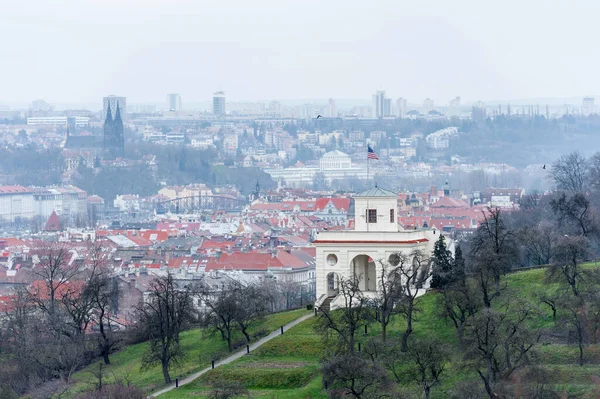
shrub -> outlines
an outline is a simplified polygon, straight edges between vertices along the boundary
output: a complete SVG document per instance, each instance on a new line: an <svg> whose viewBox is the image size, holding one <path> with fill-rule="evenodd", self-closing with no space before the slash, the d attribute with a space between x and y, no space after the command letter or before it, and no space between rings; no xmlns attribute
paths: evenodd
<svg viewBox="0 0 600 399"><path fill-rule="evenodd" d="M126 386L119 384L112 384L104 386L100 391L87 392L83 394L77 396L76 399L145 399L145 395L142 390L136 387L132 386Z"/></svg>

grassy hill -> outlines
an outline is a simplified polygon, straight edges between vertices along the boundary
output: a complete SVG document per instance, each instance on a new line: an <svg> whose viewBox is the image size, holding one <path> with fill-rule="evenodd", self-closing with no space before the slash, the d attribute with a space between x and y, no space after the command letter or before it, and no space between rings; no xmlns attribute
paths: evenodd
<svg viewBox="0 0 600 399"><path fill-rule="evenodd" d="M316 319L309 319L261 347L238 361L211 371L189 384L161 396L161 398L205 398L210 391L210 384L215 381L237 381L247 387L254 398L326 398L326 392L322 388L319 364L322 348L320 337L313 330ZM586 398L600 398L600 345L586 345L586 364L582 366L577 365L578 351L576 345L556 344L543 344L537 346L537 360L550 370L553 385L569 397ZM420 311L414 324L414 336L435 336L448 343L456 344L457 340L454 327L440 316L441 310L437 293L432 292L421 298ZM549 293L559 289L558 284L548 284L544 279L544 269L537 269L510 274L505 277L506 287L500 302L515 297L527 298L536 303L538 295L543 292ZM432 390L432 398L448 398L459 383L479 383L479 378L473 370L462 366L462 354L455 349L451 361L442 377L442 382ZM532 327L546 329L554 326L550 309L542 308L542 313L534 321ZM389 336L400 335L405 323L398 317L390 328ZM374 325L368 335L378 334L378 327ZM514 382L518 383L520 375L516 373ZM420 390L409 387L416 395ZM360 337L363 342L369 337Z"/></svg>
<svg viewBox="0 0 600 399"><path fill-rule="evenodd" d="M148 343L141 343L130 346L110 356L111 364L104 367L105 383L109 383L115 380L124 380L149 392L159 389L165 385L160 366L141 372L141 356L147 348ZM202 329L192 329L181 334L181 345L187 354L186 359L177 367L172 369L171 375L173 379L184 377L207 367L211 365L211 360L225 357L229 355L226 343L217 336L207 336ZM269 315L264 322L252 329L252 334L262 331L268 333L290 322L307 313L307 310L296 310ZM73 379L74 383L69 393L74 396L79 392L93 389L94 385L97 380L93 373L98 370L99 361L92 364L74 374ZM242 338L240 333L234 340L241 342Z"/></svg>

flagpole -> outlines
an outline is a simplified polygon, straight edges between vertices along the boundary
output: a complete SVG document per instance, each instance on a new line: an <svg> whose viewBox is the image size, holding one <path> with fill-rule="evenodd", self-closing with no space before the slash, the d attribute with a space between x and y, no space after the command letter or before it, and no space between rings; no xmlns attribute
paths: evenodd
<svg viewBox="0 0 600 399"><path fill-rule="evenodd" d="M368 191L369 181L369 165L370 161L369 150L369 145L368 143L367 152L367 189ZM367 228L367 233L369 230L369 205L369 197L367 197L367 208L365 218L366 216Z"/></svg>

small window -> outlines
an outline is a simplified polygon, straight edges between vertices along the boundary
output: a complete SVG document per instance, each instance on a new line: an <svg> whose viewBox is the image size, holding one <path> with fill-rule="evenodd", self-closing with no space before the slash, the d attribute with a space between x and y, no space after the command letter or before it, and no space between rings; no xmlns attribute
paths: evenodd
<svg viewBox="0 0 600 399"><path fill-rule="evenodd" d="M390 223L394 223L395 221L395 214L394 209L390 209Z"/></svg>
<svg viewBox="0 0 600 399"><path fill-rule="evenodd" d="M375 209L368 209L367 216L368 223L377 223L377 210Z"/></svg>

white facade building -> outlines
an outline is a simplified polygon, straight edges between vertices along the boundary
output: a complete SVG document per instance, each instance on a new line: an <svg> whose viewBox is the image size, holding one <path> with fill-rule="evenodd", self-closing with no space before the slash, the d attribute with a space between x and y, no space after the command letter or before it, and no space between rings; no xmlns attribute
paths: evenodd
<svg viewBox="0 0 600 399"><path fill-rule="evenodd" d="M319 162L319 166L296 166L285 168L273 168L265 169L265 172L271 176L274 181L279 182L283 181L289 187L309 187L313 182L314 177L318 173L322 173L330 184L334 180L338 180L350 178L355 178L363 180L367 180L367 169L366 164L356 166L352 166L351 158L346 154L338 150L334 150L323 155ZM372 162L370 166L370 177L372 178L377 174L383 174L387 172L380 168L382 166Z"/></svg>
<svg viewBox="0 0 600 399"><path fill-rule="evenodd" d="M128 194L130 195L117 195L114 201L114 207L119 209L122 212L135 212L141 210L141 203L139 195L134 195Z"/></svg>
<svg viewBox="0 0 600 399"><path fill-rule="evenodd" d="M60 116L50 116L48 117L27 117L27 125L30 126L46 125L61 126L67 126L69 118L74 118L76 127L83 127L88 126L90 117L84 117L78 116L74 117Z"/></svg>
<svg viewBox="0 0 600 399"><path fill-rule="evenodd" d="M182 103L181 96L176 93L172 93L167 95L168 105L169 107L169 111L173 111L177 112L182 110Z"/></svg>
<svg viewBox="0 0 600 399"><path fill-rule="evenodd" d="M428 135L425 140L428 146L433 149L445 149L449 147L450 143L450 138L458 135L458 128L454 127L449 127L437 131Z"/></svg>
<svg viewBox="0 0 600 399"><path fill-rule="evenodd" d="M415 250L420 250L427 256L431 255L434 245L440 234L439 230L429 229L402 231L397 222L397 194L380 188L376 187L355 196L355 230L329 231L319 232L316 239L313 243L316 247L316 306L327 304L332 309L344 306L344 298L339 294L338 287L339 279L358 276L360 280L359 287L366 296L375 296L379 287L381 268L378 261L393 264L393 255L401 253L408 256ZM427 281L422 289L427 288Z"/></svg>
<svg viewBox="0 0 600 399"><path fill-rule="evenodd" d="M0 222L16 222L23 220L32 219L35 215L33 192L25 187L19 186L0 186Z"/></svg>
<svg viewBox="0 0 600 399"><path fill-rule="evenodd" d="M320 160L320 166L321 170L332 169L347 169L352 167L351 158L346 154L338 150L334 150L323 155L323 156Z"/></svg>

